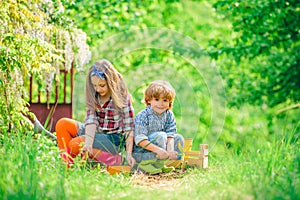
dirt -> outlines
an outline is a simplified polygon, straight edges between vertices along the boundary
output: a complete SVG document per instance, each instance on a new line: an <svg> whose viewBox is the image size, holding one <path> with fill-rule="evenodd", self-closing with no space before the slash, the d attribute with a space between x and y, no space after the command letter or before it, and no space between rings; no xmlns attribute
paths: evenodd
<svg viewBox="0 0 300 200"><path fill-rule="evenodd" d="M174 186L180 185L180 179L183 178L184 174L184 171L177 171L173 172L167 173L162 173L155 175L150 175L140 172L135 172L131 177L131 179L134 185L142 187L144 187L156 189L156 188L163 189L165 188L169 190L173 188L173 189L177 187Z"/></svg>

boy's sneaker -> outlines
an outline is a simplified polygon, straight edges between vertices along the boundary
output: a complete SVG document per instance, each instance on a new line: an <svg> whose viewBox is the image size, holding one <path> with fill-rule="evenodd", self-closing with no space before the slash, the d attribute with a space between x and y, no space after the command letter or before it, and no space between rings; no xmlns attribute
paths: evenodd
<svg viewBox="0 0 300 200"><path fill-rule="evenodd" d="M167 160L165 163L166 166L169 167L173 167L178 169L182 168L183 164L183 161L181 160Z"/></svg>
<svg viewBox="0 0 300 200"><path fill-rule="evenodd" d="M161 168L162 172L167 173L175 170L175 168L171 166L172 167L163 166L165 167Z"/></svg>
<svg viewBox="0 0 300 200"><path fill-rule="evenodd" d="M154 163L152 165L157 168L159 168L163 171L161 172L167 173L175 170L176 169L172 166L167 166L165 165L166 161L165 159L161 159L163 160L158 160Z"/></svg>
<svg viewBox="0 0 300 200"><path fill-rule="evenodd" d="M161 168L156 168L155 165L154 167L150 161L150 165L149 162L145 162L145 164L142 160L141 162L138 166L138 169L142 169L141 170L148 173L152 175L157 174L162 172Z"/></svg>

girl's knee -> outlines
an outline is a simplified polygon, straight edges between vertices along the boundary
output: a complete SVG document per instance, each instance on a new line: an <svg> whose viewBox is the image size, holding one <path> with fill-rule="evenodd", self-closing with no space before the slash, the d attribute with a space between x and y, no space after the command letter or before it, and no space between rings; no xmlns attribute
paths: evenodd
<svg viewBox="0 0 300 200"><path fill-rule="evenodd" d="M62 118L58 120L56 124L56 133L57 135L61 135L66 134L67 131L73 137L75 137L78 131L78 126L76 121L72 119L68 118Z"/></svg>
<svg viewBox="0 0 300 200"><path fill-rule="evenodd" d="M56 126L56 130L59 129L60 129L66 126L66 124L70 123L69 122L69 119L67 118L61 118L57 121Z"/></svg>

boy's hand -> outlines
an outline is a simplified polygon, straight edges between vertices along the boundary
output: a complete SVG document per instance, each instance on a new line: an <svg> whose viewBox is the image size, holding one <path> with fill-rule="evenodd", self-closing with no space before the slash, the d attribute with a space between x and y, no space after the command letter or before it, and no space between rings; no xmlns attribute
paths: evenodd
<svg viewBox="0 0 300 200"><path fill-rule="evenodd" d="M176 151L171 151L167 152L169 153L169 159L172 160L176 160L178 156L178 152Z"/></svg>
<svg viewBox="0 0 300 200"><path fill-rule="evenodd" d="M165 159L169 157L169 153L165 150L161 148L160 147L159 151L156 152L157 155L155 156L159 159Z"/></svg>

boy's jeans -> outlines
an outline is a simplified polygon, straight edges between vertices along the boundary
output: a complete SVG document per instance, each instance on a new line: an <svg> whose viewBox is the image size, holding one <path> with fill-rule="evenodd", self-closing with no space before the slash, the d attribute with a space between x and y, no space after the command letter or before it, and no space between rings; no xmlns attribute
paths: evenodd
<svg viewBox="0 0 300 200"><path fill-rule="evenodd" d="M156 159L156 154L145 149L139 146L135 145L134 144L133 156L138 163L142 161L140 160L149 160ZM166 149L167 139L167 134L164 132L156 132L149 135L148 140L152 143L158 146L163 149ZM179 150L179 146L178 143L180 142L182 149L184 145L184 138L179 134L175 134L174 137L174 150L178 152L178 155L177 160L181 160L181 156L182 152Z"/></svg>

